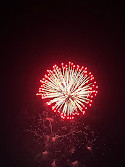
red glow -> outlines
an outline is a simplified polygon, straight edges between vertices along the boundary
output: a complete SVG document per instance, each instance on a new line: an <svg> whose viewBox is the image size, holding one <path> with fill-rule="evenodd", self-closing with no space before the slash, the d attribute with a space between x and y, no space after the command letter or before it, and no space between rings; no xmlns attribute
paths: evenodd
<svg viewBox="0 0 125 167"><path fill-rule="evenodd" d="M44 155L47 155L48 153L49 152L45 151L41 153Z"/></svg>
<svg viewBox="0 0 125 167"><path fill-rule="evenodd" d="M52 139L52 142L55 142L56 140L56 138L54 136Z"/></svg>
<svg viewBox="0 0 125 167"><path fill-rule="evenodd" d="M53 118L49 117L48 117L45 119L51 122L55 121L54 120Z"/></svg>
<svg viewBox="0 0 125 167"><path fill-rule="evenodd" d="M92 151L92 148L89 146L86 148L90 151Z"/></svg>

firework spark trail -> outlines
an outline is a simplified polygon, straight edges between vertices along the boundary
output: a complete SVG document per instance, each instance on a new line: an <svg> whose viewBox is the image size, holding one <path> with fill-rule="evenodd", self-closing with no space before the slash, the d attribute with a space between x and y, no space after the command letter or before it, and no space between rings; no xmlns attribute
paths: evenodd
<svg viewBox="0 0 125 167"><path fill-rule="evenodd" d="M76 121L67 122L67 124L63 122L65 122L65 120L60 121L55 115L53 116L49 115L47 111L40 114L39 115L38 122L37 126L33 127L29 130L26 130L29 132L33 134L36 141L41 149L40 150L41 153L37 153L36 156L37 160L39 157L44 163L44 160L46 164L49 163L51 167L54 161L56 165L57 164L61 162L64 157L68 160L68 157L76 155L79 149L83 149L88 150L88 152L93 159L93 148L96 138L93 131L90 130L88 126L86 126L83 124ZM80 163L78 159L72 160L72 158L70 159L71 167L77 160L77 163ZM56 127L57 123L60 126ZM59 167L62 165L58 165ZM67 163L66 160L65 163Z"/></svg>
<svg viewBox="0 0 125 167"><path fill-rule="evenodd" d="M87 67L83 67L82 65L81 69L77 64L77 66L73 65L70 61L68 66L62 63L60 69L57 65L53 66L53 70L47 70L48 74L41 80L40 79L41 84L41 88L39 88L39 92L35 95L39 95L44 99L48 100L47 104L52 106L52 110L54 110L54 112L59 112L61 116L61 118L73 119L75 114L80 115L78 114L82 112L84 114L86 109L87 109L88 104L90 107L92 104L92 98L96 95L98 91L97 90L98 86L96 86L96 81L94 81L94 77L93 77L92 73L87 71Z"/></svg>

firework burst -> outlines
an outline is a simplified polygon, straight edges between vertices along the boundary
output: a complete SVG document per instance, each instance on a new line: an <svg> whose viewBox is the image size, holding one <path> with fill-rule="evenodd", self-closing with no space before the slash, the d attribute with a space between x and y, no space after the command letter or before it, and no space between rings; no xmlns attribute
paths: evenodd
<svg viewBox="0 0 125 167"><path fill-rule="evenodd" d="M59 112L61 116L61 118L73 119L75 115L79 115L80 113L84 114L87 109L87 107L92 105L93 100L92 100L95 95L96 97L98 85L97 87L93 74L92 73L87 71L87 67L80 67L79 65L75 66L73 63L69 62L69 64L64 66L63 62L60 69L57 65L53 65L53 70L47 70L47 74L45 76L41 81L40 79L41 85L39 89L39 93L35 95L40 95L42 98L47 100L46 104L52 106L52 110L55 112Z"/></svg>

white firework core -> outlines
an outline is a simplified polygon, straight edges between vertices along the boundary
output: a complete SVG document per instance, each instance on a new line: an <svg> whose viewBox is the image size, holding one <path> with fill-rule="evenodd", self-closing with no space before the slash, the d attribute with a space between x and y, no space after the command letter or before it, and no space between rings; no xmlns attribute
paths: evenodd
<svg viewBox="0 0 125 167"><path fill-rule="evenodd" d="M48 74L41 80L40 79L41 84L41 88L39 88L39 93L37 93L37 95L41 95L43 100L44 99L48 100L47 103L48 105L52 105L52 110L56 111L60 113L62 118L73 119L75 114L79 115L80 111L84 114L86 109L88 105L91 106L93 96L96 96L98 86L96 86L96 81L95 83L94 78L90 71L88 74L87 67L85 69L82 65L81 69L78 65L76 66L72 64L74 63L69 62L68 66L66 65L64 66L62 62L61 67L60 69L57 65L53 66L53 70L47 70Z"/></svg>

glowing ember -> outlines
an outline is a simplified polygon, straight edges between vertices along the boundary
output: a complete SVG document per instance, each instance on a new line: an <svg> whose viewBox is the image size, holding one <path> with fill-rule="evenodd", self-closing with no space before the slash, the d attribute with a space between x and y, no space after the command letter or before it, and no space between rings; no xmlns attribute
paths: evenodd
<svg viewBox="0 0 125 167"><path fill-rule="evenodd" d="M73 65L70 61L68 66L62 63L60 69L57 65L53 66L53 70L47 70L48 74L41 80L40 79L41 84L41 88L39 88L39 92L35 95L40 95L42 98L47 100L47 105L51 105L54 112L59 112L61 117L62 118L73 119L75 114L80 115L78 114L83 113L84 114L87 107L92 105L92 100L95 95L96 97L98 85L97 87L96 85L96 81L94 81L94 77L93 77L92 73L87 71L87 67L83 67Z"/></svg>

